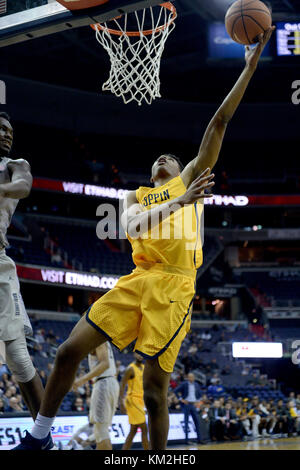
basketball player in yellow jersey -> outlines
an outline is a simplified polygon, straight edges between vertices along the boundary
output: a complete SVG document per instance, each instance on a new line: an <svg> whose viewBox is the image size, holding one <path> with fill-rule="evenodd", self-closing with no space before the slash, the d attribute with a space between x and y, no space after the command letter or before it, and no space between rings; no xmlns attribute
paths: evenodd
<svg viewBox="0 0 300 470"><path fill-rule="evenodd" d="M122 350L136 338L135 350L146 359L143 379L144 399L147 408L151 449L157 450L166 448L169 426L167 396L170 377L182 342L190 326L192 300L197 269L202 263L201 239L199 226L203 206L199 203L205 196L204 191L211 188L213 184L210 172L217 161L227 126L235 112L257 67L260 56L273 31L272 28L259 38L259 44L252 49L246 48L246 65L235 85L211 120L204 135L198 155L182 170L176 158L170 155L163 155L156 160L152 168L151 182L154 187L140 188L134 192L129 192L122 217L122 224L132 245L133 257L136 267L131 274L120 278L115 287L94 303L73 330L70 336L58 349L53 370L48 380L43 401L32 431L21 440L18 450L50 449L51 444L50 429L62 400L71 387L81 360L101 344L108 340Z"/></svg>
<svg viewBox="0 0 300 470"><path fill-rule="evenodd" d="M130 363L121 381L120 388L120 396L119 400L120 404L120 408L123 413L127 413L130 426L131 424L130 431L123 446L123 450L128 450L131 448L133 440L139 428L142 430L142 443L144 450L149 450L149 444L148 440L145 407L143 396L143 374L144 370L143 357L136 353L134 354L135 362ZM124 403L124 393L127 384L127 391Z"/></svg>

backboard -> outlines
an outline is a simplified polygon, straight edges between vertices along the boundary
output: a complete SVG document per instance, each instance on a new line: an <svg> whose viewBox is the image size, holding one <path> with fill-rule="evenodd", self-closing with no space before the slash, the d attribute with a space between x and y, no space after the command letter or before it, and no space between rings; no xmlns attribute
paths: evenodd
<svg viewBox="0 0 300 470"><path fill-rule="evenodd" d="M93 23L101 23L109 20L125 12L129 13L133 11L160 4L162 0L108 0L105 4L83 10L70 11L59 3L54 0L16 0L13 2L8 2L6 13L0 16L0 47L4 47L62 31L87 26Z"/></svg>

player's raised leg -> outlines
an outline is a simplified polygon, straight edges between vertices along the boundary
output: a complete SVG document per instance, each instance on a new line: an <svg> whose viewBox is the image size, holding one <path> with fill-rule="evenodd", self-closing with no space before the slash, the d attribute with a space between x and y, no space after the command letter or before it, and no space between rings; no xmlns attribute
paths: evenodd
<svg viewBox="0 0 300 470"><path fill-rule="evenodd" d="M95 329L87 322L84 316L77 324L68 338L58 349L56 356L53 370L48 380L40 410L31 433L27 433L26 437L22 439L21 444L13 450L44 450L47 445L49 451L53 445L50 430L60 405L65 395L72 387L79 364L90 352L94 350L100 345L107 341L107 338Z"/></svg>

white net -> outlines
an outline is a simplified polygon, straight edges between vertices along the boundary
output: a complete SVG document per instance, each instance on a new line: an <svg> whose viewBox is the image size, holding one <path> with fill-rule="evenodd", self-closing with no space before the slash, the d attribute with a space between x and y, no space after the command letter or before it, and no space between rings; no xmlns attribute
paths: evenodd
<svg viewBox="0 0 300 470"><path fill-rule="evenodd" d="M166 40L175 27L176 9L171 3L167 2L155 7L145 9L129 14L125 14L107 23L93 26L96 31L96 37L98 41L104 48L108 52L111 64L109 79L103 84L102 90L111 92L118 97L122 97L125 104L135 100L140 106L144 101L150 105L155 98L160 98L160 66Z"/></svg>

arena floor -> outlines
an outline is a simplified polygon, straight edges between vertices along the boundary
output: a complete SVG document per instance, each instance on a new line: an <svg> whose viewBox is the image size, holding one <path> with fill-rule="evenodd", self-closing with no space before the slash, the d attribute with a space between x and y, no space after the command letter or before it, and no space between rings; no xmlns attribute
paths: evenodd
<svg viewBox="0 0 300 470"><path fill-rule="evenodd" d="M195 445L175 447L170 447L170 450L186 449L189 450L221 450L287 450L300 450L300 436L295 437L278 439L269 439L269 438L252 441L244 442L241 441L237 442L221 443L215 444L199 445L195 444Z"/></svg>

